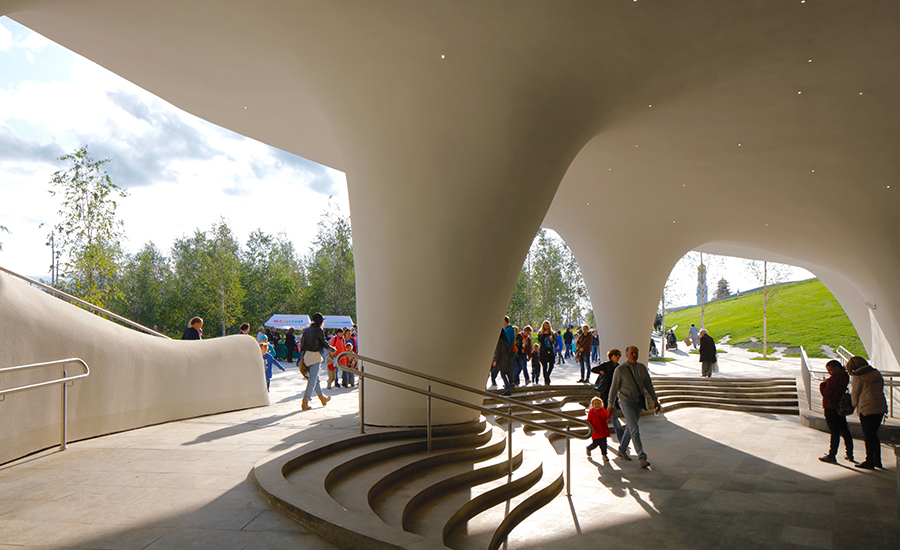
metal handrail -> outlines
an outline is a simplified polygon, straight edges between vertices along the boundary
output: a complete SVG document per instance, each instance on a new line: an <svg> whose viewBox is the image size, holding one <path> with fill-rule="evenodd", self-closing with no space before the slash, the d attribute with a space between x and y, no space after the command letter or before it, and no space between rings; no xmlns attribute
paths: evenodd
<svg viewBox="0 0 900 550"><path fill-rule="evenodd" d="M812 380L825 380L827 377L827 371L821 370L814 370L809 363L809 360L803 347L800 347L801 359L801 373L807 395L807 409L811 410L811 400L810 389ZM884 385L889 389L889 393L886 397L886 401L889 407L888 418L894 418L894 387L900 387L900 372L892 371L879 371L884 381ZM835 351L844 367L851 357L854 357L852 353L842 346L839 346Z"/></svg>
<svg viewBox="0 0 900 550"><path fill-rule="evenodd" d="M56 384L61 384L62 413L61 426L61 437L60 450L66 450L67 446L67 387L72 384L74 380L87 377L90 373L88 365L81 358L70 358L61 360L10 367L0 369L0 375L14 371L27 370L55 365L64 365L72 363L80 364L84 368L84 373L74 376L68 376L65 368L63 367L62 378L8 389L0 389L0 402L4 401L7 394L11 394L48 386Z"/></svg>
<svg viewBox="0 0 900 550"><path fill-rule="evenodd" d="M478 411L484 414L502 417L509 421L508 430L508 474L512 475L512 444L513 422L519 422L537 429L549 431L565 437L566 443L567 485L567 495L571 497L571 466L570 437L584 440L592 438L593 426L587 421L542 407L447 380L401 367L375 359L348 352L342 352L334 358L333 365L342 371L360 375L360 433L364 433L364 383L366 378L423 395L427 396L427 450L431 453L432 445L431 402L433 398ZM342 358L352 358L429 381L427 390L369 373L365 373L363 363L358 363L360 368L356 369L339 364ZM431 391L432 382L475 394L499 400L507 404L507 413L473 404L445 395ZM567 422L565 430L519 417L510 412L513 405L552 416ZM572 423L587 427L588 431L584 434L574 432L570 429Z"/></svg>
<svg viewBox="0 0 900 550"><path fill-rule="evenodd" d="M50 286L14 272L0 266L1 271L45 290L58 297L77 303L86 307L92 311L101 313L140 331L148 334L167 339L172 339L166 335L153 330L98 306L83 300Z"/></svg>
<svg viewBox="0 0 900 550"><path fill-rule="evenodd" d="M842 365L846 366L846 364L854 355L848 350L842 346L838 346L834 351L838 355L840 362L841 360Z"/></svg>

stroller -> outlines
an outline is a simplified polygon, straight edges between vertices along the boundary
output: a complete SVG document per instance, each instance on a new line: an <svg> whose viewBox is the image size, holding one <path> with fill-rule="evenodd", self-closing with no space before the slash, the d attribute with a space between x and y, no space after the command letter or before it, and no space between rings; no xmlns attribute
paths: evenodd
<svg viewBox="0 0 900 550"><path fill-rule="evenodd" d="M651 337L650 344L649 353L649 357L653 358L659 356L659 352L654 340Z"/></svg>

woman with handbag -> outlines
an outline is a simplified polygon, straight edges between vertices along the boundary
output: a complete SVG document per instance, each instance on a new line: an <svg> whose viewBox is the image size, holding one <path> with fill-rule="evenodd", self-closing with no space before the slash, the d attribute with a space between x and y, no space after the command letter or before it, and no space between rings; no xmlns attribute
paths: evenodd
<svg viewBox="0 0 900 550"><path fill-rule="evenodd" d="M823 397L823 404L824 414L830 434L830 448L827 454L819 458L820 461L828 463L837 463L836 457L840 440L843 436L845 451L845 459L853 463L853 440L845 416L840 413L840 404L849 384L849 375L839 361L832 360L825 364L829 377L820 384L820 392Z"/></svg>
<svg viewBox="0 0 900 550"><path fill-rule="evenodd" d="M309 373L307 386L301 404L301 410L310 410L309 401L312 397L313 390L317 395L324 406L331 398L324 396L320 386L318 374L321 366L325 364L325 354L333 355L334 350L326 341L324 332L321 326L325 318L319 313L315 313L311 318L312 324L302 332L300 342L300 359L307 367Z"/></svg>
<svg viewBox="0 0 900 550"><path fill-rule="evenodd" d="M856 468L869 469L882 468L881 453L881 446L877 433L883 418L888 409L883 390L884 384L883 378L880 372L869 365L865 359L855 355L848 362L846 366L849 373L853 379L851 396L853 406L857 409L864 438L866 450L866 458L864 462L856 464Z"/></svg>

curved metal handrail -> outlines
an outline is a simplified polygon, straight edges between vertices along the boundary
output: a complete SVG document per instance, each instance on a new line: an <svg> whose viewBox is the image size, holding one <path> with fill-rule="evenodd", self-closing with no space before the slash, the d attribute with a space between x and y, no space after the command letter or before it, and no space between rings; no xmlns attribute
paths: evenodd
<svg viewBox="0 0 900 550"><path fill-rule="evenodd" d="M74 376L68 376L64 367L62 378L8 389L0 389L0 401L4 401L6 395L25 391L57 384L61 384L62 402L61 437L60 450L65 450L67 446L67 386L75 380L89 376L90 370L86 362L79 358L71 358L59 360L4 368L0 368L0 375L11 372L38 368L56 365L63 365L73 363L81 364L85 373Z"/></svg>
<svg viewBox="0 0 900 550"><path fill-rule="evenodd" d="M423 395L428 397L427 414L427 451L432 452L431 398L433 398L492 415L508 419L507 437L508 441L508 475L512 475L512 437L515 421L538 429L552 432L565 437L566 457L567 496L572 496L571 481L571 462L570 441L572 437L579 439L590 439L594 429L589 422L549 409L454 382L401 367L375 359L366 357L350 352L343 352L334 358L334 366L342 371L360 375L360 431L364 434L364 383L366 378ZM369 373L365 373L362 362L359 369L342 366L339 362L344 358L354 358L428 381L428 388L424 389ZM436 383L478 395L499 400L507 404L507 413L473 404L445 395L431 391L431 383ZM567 422L565 430L516 416L511 411L513 405L537 412L544 413ZM581 434L571 431L571 422L587 427L587 434Z"/></svg>
<svg viewBox="0 0 900 550"><path fill-rule="evenodd" d="M366 357L350 352L343 352L335 357L334 366L343 371L386 384L482 412L483 413L502 417L512 421L520 422L539 429L553 432L564 437L572 437L585 440L591 438L593 428L590 422L549 409L461 384L437 377L414 371L378 360ZM505 402L511 406L515 406L546 414L570 423L579 424L588 428L587 434L576 433L570 430L565 430L519 417L515 415L473 404L451 397L375 375L340 365L339 360L345 357L350 357L443 385Z"/></svg>
<svg viewBox="0 0 900 550"><path fill-rule="evenodd" d="M172 339L168 336L158 332L118 315L103 308L87 302L55 288L9 270L0 266L1 271L45 290L57 296L84 306L95 312L99 312L140 331L148 334L167 339Z"/></svg>

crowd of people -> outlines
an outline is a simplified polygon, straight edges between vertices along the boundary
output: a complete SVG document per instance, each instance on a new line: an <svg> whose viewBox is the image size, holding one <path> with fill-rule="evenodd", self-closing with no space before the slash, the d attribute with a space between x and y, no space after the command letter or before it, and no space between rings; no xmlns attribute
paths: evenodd
<svg viewBox="0 0 900 550"><path fill-rule="evenodd" d="M650 407L648 395L656 412L661 408L648 369L639 359L639 349L635 346L626 347L624 363L621 350L614 348L607 352L606 361L593 365L599 358L599 339L596 331L585 325L573 332L573 327L555 331L549 321L544 321L537 333L529 325L520 331L505 316L492 359L490 374L492 387L496 387L498 373L504 385L503 396L508 396L521 383L550 385L554 366L574 357L580 368L580 383L589 383L590 374L598 375L593 385L598 395L592 399L587 419L593 427L592 442L586 449L588 457L599 446L604 461L608 461L608 439L611 425L617 437L618 447L611 452L629 462L628 446L633 445L642 468L648 468L650 464L642 443L639 424L642 412ZM818 459L827 463L836 463L839 444L843 439L846 459L862 469L882 468L881 449L878 431L887 409L882 375L862 357L854 356L844 366L837 360L827 362L828 377L820 385L825 418L830 434L829 452ZM307 381L301 404L301 410L309 410L312 397L315 393L324 407L330 399L320 387L319 372L323 366L328 370L327 387L355 387L353 372L342 371L338 381L334 359L344 351L358 351L357 328L336 330L328 340L323 327L324 317L317 313L311 316L312 323L298 337L292 328L284 336L288 361L292 361L294 351L298 352L298 363ZM688 344L700 349L701 376L710 377L717 371L716 344L705 328L699 329L692 324ZM275 358L274 346L281 340L277 330L260 327L256 336L262 355L268 392L274 367L286 371ZM846 418L856 410L864 437L866 457L862 463L855 463L853 441ZM201 340L203 318L193 317L182 335L183 340ZM342 367L356 368L356 360L344 357L339 360ZM249 323L240 326L241 333L249 336Z"/></svg>

